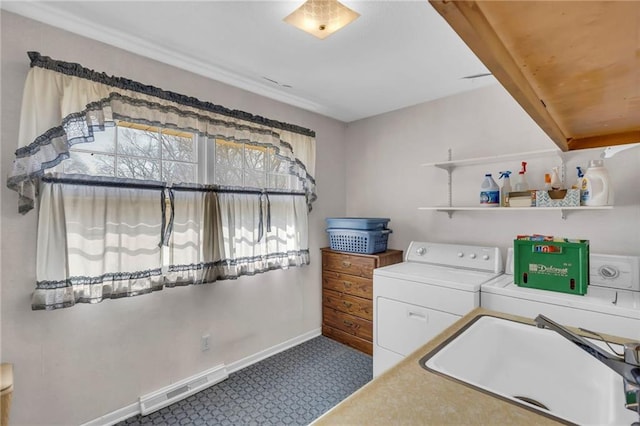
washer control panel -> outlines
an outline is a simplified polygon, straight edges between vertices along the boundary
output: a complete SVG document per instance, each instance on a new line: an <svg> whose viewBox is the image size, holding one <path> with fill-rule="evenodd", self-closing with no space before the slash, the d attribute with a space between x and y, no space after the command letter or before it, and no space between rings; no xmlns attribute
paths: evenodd
<svg viewBox="0 0 640 426"><path fill-rule="evenodd" d="M625 290L640 291L640 257L634 256L627 256L592 254L590 256L590 285L592 285Z"/></svg>
<svg viewBox="0 0 640 426"><path fill-rule="evenodd" d="M488 272L499 273L503 272L502 256L498 247L491 247L451 244L420 242L413 241L406 252L405 261L410 262L428 263L445 266L479 270Z"/></svg>

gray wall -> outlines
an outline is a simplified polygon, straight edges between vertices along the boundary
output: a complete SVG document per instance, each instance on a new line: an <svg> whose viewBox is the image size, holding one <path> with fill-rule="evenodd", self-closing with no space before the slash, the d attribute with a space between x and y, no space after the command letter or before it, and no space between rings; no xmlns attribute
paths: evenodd
<svg viewBox="0 0 640 426"><path fill-rule="evenodd" d="M296 268L202 286L170 289L148 295L49 312L30 310L30 298L35 278L36 213L17 214L17 195L1 184L1 302L2 362L14 362L15 382L12 415L13 424L79 424L134 403L139 396L222 363L228 364L319 328L321 323L320 247L327 245L324 217L343 215L345 210L344 143L345 124L140 57L109 46L2 11L1 16L2 149L1 176L7 176L16 147L22 91L29 64L25 51L34 50L57 59L80 63L89 68L128 78L232 108L314 129L317 133L317 161L316 172L318 199L310 215L310 244L312 263L309 267ZM211 351L200 352L200 336L204 334L211 334Z"/></svg>
<svg viewBox="0 0 640 426"><path fill-rule="evenodd" d="M447 205L447 172L433 167L421 167L421 164L447 160L448 149L452 150L453 160L551 149L556 147L501 86L495 85L351 123L347 130L347 214L391 217L390 227L394 230L389 243L396 248L406 248L411 240L493 245L506 249L516 235L536 233L589 239L592 252L602 253L640 255L640 188L638 184L640 160L640 148L632 148L604 161L615 189L615 208L611 210L570 212L564 221L559 212L521 211L492 211L456 212L450 220L446 213L417 210L420 206ZM531 186L542 187L544 174L560 162L552 158L536 159L524 157L520 159L454 169L453 176L453 205L478 205L480 185L486 173L492 173L496 181L499 171L510 170L517 174L521 161L529 161L528 181ZM589 159L598 159L602 149L566 153L567 174L571 183L576 181L575 165L587 166Z"/></svg>

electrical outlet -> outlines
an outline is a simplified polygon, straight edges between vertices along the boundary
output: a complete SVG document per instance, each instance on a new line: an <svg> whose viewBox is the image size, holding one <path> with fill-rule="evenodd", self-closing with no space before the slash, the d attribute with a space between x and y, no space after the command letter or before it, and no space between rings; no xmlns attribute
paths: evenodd
<svg viewBox="0 0 640 426"><path fill-rule="evenodd" d="M210 335L206 334L208 335L202 335L201 340L201 351L204 352L209 350L210 349L210 345L209 338L210 340Z"/></svg>

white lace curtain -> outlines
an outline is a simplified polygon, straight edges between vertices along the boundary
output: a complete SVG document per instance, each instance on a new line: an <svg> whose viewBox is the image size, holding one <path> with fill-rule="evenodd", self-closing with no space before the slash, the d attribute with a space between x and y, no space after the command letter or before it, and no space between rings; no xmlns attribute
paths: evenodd
<svg viewBox="0 0 640 426"><path fill-rule="evenodd" d="M308 212L315 197L315 134L310 130L237 111L121 78L106 76L78 65L54 60L30 51L31 68L25 85L18 147L7 185L19 193L19 212L27 213L39 199L39 215L36 289L32 301L33 309L53 309L71 306L78 302L94 303L106 299L143 294L169 286L200 284L309 263L308 236ZM204 139L246 143L274 151L299 190L275 191L269 189L207 186L191 183L169 186L163 182L151 182L89 176L51 175L50 170L70 157L69 149L76 144L93 142L95 133L115 124L118 120L193 133Z"/></svg>

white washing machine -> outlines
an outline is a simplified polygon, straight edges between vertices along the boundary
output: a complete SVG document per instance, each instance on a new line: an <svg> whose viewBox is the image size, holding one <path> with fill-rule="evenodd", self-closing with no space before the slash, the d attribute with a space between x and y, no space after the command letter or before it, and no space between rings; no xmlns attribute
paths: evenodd
<svg viewBox="0 0 640 426"><path fill-rule="evenodd" d="M590 283L586 294L582 296L551 291L520 287L514 284L513 269L513 252L510 248L507 255L506 273L482 285L481 292L481 306L497 311L533 318L539 314L546 315L558 323L636 340L640 340L640 258L632 256L619 256L590 254Z"/></svg>
<svg viewBox="0 0 640 426"><path fill-rule="evenodd" d="M480 285L501 274L503 270L500 248L423 242L412 242L406 252L404 262L376 269L373 275L374 319L373 376L376 377L391 367L473 309L480 306Z"/></svg>

